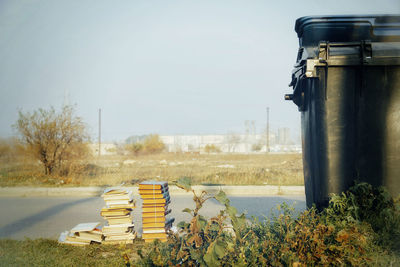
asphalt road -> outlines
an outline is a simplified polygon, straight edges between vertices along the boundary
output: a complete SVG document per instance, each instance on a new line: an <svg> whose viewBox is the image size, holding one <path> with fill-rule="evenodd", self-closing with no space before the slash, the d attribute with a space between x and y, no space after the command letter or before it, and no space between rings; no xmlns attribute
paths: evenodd
<svg viewBox="0 0 400 267"><path fill-rule="evenodd" d="M102 224L106 221L100 216L100 210L104 205L103 199L99 197L44 197L8 198L2 197L0 200L0 238L22 239L27 238L50 238L57 239L59 235L62 231L69 230L77 224L84 222L101 222ZM264 196L260 197L246 196L230 196L231 204L237 208L239 212L245 212L248 218L254 216L262 219L271 214L271 210L276 208L279 204L285 202L294 207L296 212L306 209L305 196L297 196L289 195L287 196ZM181 212L185 207L193 208L194 204L191 197L185 196L171 196L172 200L170 207L173 211L169 216L175 218L175 225L182 220L189 220L190 216L186 213ZM222 207L216 200L209 200L201 210L201 214L210 217L216 215ZM133 212L133 219L136 231L140 234L142 230L141 223L141 215L140 211L141 203L140 199L137 199L137 208Z"/></svg>

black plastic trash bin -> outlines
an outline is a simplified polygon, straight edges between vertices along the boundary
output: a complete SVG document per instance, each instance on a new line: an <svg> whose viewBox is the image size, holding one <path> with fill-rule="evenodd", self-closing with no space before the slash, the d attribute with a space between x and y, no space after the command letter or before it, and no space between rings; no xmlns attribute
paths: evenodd
<svg viewBox="0 0 400 267"><path fill-rule="evenodd" d="M297 20L295 28L299 38L300 47L290 86L294 88L293 94L286 95L285 100L293 100L301 112L303 160L307 204L309 208L314 202L319 209L327 205L330 193L339 193L349 188L355 180L364 181L374 185L385 185L394 196L400 193L400 15L368 15L364 16L344 16L302 17Z"/></svg>

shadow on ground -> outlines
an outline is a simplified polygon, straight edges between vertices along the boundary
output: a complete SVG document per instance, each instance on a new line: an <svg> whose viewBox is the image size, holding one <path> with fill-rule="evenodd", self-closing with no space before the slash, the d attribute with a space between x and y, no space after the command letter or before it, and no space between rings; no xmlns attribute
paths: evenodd
<svg viewBox="0 0 400 267"><path fill-rule="evenodd" d="M39 223L49 218L50 217L55 215L72 206L78 205L85 202L92 200L91 198L86 198L63 203L53 206L33 215L23 218L8 224L0 227L0 238L5 238L31 227L34 225Z"/></svg>

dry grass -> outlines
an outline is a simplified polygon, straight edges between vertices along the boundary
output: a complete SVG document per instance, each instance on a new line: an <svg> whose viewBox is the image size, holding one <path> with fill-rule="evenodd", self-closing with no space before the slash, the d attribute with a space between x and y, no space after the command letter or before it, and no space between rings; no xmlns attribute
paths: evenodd
<svg viewBox="0 0 400 267"><path fill-rule="evenodd" d="M150 179L174 181L181 177L191 177L194 184L259 185L263 184L278 185L303 185L301 154L271 154L267 155L257 154L201 154L184 154L164 153L155 155L127 156L103 156L86 163L82 164L83 168L68 177L44 176L41 165L30 162L14 162L0 165L0 186L30 185L28 186L55 185L85 186L92 185L117 185L123 183L131 184L138 180Z"/></svg>

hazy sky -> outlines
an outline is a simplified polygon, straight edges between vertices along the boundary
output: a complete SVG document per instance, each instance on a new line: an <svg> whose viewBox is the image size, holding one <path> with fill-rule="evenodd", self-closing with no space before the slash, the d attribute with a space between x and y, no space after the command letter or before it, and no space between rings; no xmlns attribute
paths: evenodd
<svg viewBox="0 0 400 267"><path fill-rule="evenodd" d="M294 104L283 100L283 95L292 91L288 86L298 47L298 39L293 27L298 17L309 15L400 13L400 0L269 1L220 1L216 0L188 1L166 0L92 1L54 0L32 1L0 0L0 137L13 135L11 125L17 120L18 110L32 111L40 107L47 108L51 106L59 109L66 99L77 107L77 112L87 123L94 140L97 136L98 118L98 108L102 109L103 136L106 141L122 140L131 135L152 133L167 134L196 134L236 132L244 132L244 120L256 120L258 132L266 126L266 106L271 107L270 120L273 128L289 127L296 133L300 127L300 114Z"/></svg>

